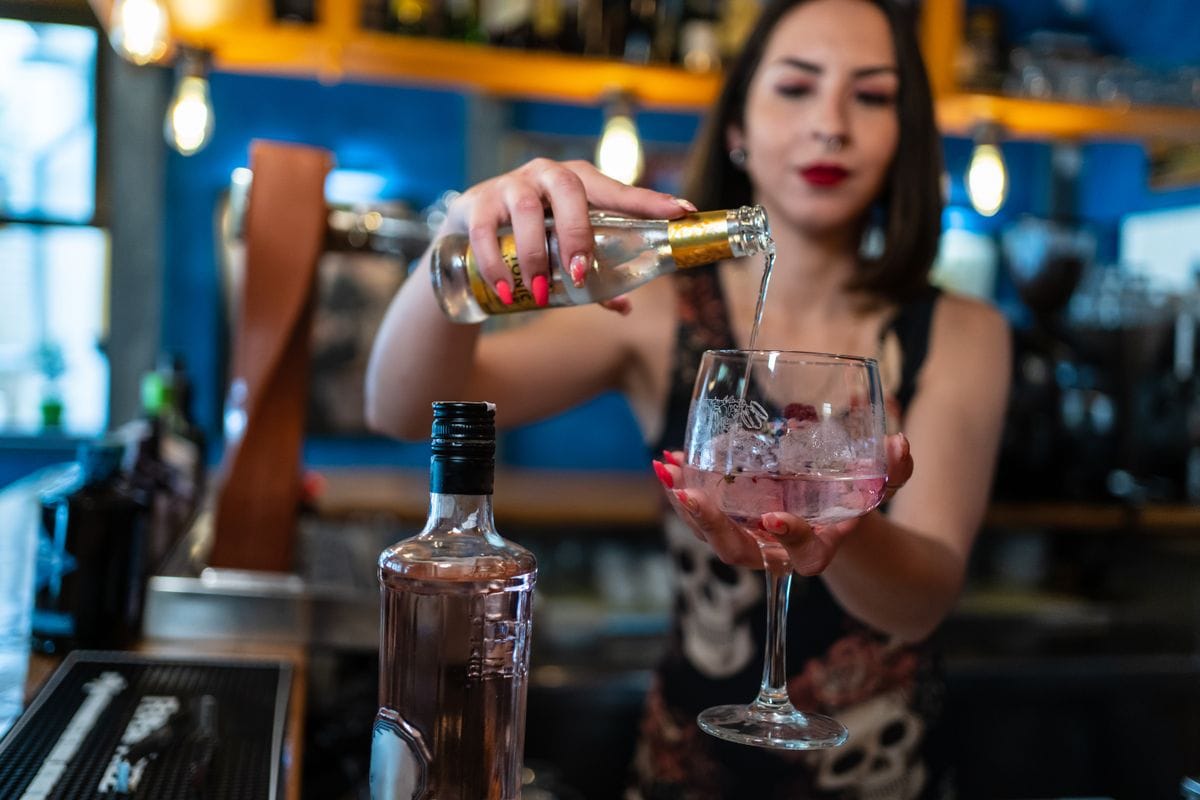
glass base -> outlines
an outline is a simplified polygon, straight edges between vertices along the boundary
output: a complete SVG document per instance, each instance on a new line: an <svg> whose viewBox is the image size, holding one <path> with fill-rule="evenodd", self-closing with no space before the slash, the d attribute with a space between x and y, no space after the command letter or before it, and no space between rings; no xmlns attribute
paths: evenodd
<svg viewBox="0 0 1200 800"><path fill-rule="evenodd" d="M848 730L837 720L821 714L798 712L789 703L775 710L753 705L726 705L709 708L698 714L697 721L700 728L707 733L721 739L737 743L777 749L801 750L837 747L848 739Z"/></svg>

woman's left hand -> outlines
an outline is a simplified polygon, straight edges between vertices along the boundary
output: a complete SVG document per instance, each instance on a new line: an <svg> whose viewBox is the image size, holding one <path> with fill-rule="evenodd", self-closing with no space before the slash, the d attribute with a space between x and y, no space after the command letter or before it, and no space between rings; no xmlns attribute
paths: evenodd
<svg viewBox="0 0 1200 800"><path fill-rule="evenodd" d="M724 563L758 569L764 568L762 552L754 538L722 512L704 491L681 488L683 452L664 452L664 462L653 461L654 469L666 489L669 502L698 538L707 543ZM759 526L782 546L793 570L807 576L819 574L829 565L844 538L857 527L858 519L827 526L813 527L797 516L784 512L767 512L760 517ZM902 433L887 437L888 473L884 502L910 479L914 467L907 438Z"/></svg>

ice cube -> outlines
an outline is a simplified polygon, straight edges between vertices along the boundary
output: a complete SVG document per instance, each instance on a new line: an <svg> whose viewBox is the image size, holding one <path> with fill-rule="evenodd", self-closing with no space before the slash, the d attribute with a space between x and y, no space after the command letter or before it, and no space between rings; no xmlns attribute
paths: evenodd
<svg viewBox="0 0 1200 800"><path fill-rule="evenodd" d="M824 418L789 428L781 439L778 450L778 460L783 471L790 473L821 472L842 472L855 460L855 456L852 438L839 421L832 418Z"/></svg>
<svg viewBox="0 0 1200 800"><path fill-rule="evenodd" d="M727 432L714 437L706 442L700 442L695 464L702 469L723 472L752 472L775 471L777 467L776 443L772 435L764 433L745 430L739 427L735 427Z"/></svg>

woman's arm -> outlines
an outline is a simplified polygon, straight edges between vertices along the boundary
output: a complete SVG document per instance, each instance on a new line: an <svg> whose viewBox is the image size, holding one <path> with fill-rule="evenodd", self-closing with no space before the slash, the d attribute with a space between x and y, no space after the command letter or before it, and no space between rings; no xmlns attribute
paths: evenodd
<svg viewBox="0 0 1200 800"><path fill-rule="evenodd" d="M1007 324L998 312L977 302L950 296L937 304L928 359L921 372L919 387L903 423L916 466L911 478L892 500L887 515L876 512L863 519L821 576L847 612L906 641L926 638L950 613L963 587L971 547L986 511L1007 405L1011 367L1011 344Z"/></svg>

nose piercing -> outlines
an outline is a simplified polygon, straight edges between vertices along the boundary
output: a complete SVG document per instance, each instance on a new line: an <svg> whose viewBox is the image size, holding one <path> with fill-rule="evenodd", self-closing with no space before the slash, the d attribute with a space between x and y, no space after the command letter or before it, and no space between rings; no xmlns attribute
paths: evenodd
<svg viewBox="0 0 1200 800"><path fill-rule="evenodd" d="M827 150L831 152L837 152L841 150L845 143L844 137L835 133L834 135L823 135L819 136Z"/></svg>

